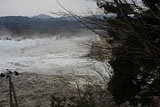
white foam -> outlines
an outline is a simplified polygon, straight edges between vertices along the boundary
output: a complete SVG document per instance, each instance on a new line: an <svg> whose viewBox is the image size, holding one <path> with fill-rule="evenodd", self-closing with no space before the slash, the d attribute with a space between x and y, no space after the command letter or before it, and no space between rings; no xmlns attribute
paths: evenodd
<svg viewBox="0 0 160 107"><path fill-rule="evenodd" d="M24 71L33 72L35 71L30 71L32 68L32 70L38 68L44 69L61 68L68 66L72 66L74 67L87 61L86 59L82 59L78 57L83 54L83 48L79 47L75 41L76 40L82 41L86 39L87 38L81 38L65 39L57 40L54 38L49 38L43 39L45 38L41 39L28 39L20 41L8 40L0 40L0 72L2 72L6 69L23 69ZM35 70L36 72L38 71L36 70ZM81 54L80 52L81 49Z"/></svg>

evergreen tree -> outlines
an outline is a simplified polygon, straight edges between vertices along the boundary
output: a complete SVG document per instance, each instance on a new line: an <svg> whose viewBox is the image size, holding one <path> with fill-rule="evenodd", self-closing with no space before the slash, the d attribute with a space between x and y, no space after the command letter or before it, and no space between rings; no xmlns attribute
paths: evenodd
<svg viewBox="0 0 160 107"><path fill-rule="evenodd" d="M108 23L108 32L111 37L113 37L114 43L119 42L122 44L117 47L113 47L112 52L113 56L110 62L114 73L109 83L109 90L113 96L118 105L120 105L127 101L132 105L137 106L139 103L142 106L157 106L155 98L160 98L160 0L143 0L143 3L148 7L147 9L139 6L134 2L130 3L124 0L117 0L109 1L105 0L97 1L97 5L101 8L103 8L106 14L113 13L117 14L117 17L113 19L114 18L103 20Z"/></svg>

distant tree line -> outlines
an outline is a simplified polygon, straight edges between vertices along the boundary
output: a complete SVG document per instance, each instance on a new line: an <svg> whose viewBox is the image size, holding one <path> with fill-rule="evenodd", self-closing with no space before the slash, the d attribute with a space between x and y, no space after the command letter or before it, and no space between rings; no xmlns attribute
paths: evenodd
<svg viewBox="0 0 160 107"><path fill-rule="evenodd" d="M3 35L4 32L2 31L7 31L11 33L13 35L34 34L34 33L45 34L55 34L59 32L61 32L67 30L73 32L78 29L83 28L82 24L75 20L70 20L58 18L43 19L37 18L33 18L18 16L8 16L6 17L0 17L0 31L2 34L0 35Z"/></svg>

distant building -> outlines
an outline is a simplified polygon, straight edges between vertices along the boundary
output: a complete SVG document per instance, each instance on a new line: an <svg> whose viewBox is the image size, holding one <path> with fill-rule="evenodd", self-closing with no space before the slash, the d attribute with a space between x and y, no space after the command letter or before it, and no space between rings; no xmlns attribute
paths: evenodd
<svg viewBox="0 0 160 107"><path fill-rule="evenodd" d="M120 43L116 43L112 42L113 40L113 38L107 36L103 37L98 35L99 34L95 34L92 40L91 46L91 50L90 53L91 57L99 60L109 59L113 57L112 54L113 49L112 49L113 47L117 47L121 45Z"/></svg>
<svg viewBox="0 0 160 107"><path fill-rule="evenodd" d="M111 46L106 40L106 38L98 35L96 34L95 34L92 41L91 48L91 53L90 51L91 57L98 59L97 58L99 59L97 60L102 60L108 58L112 56L111 53L112 53Z"/></svg>

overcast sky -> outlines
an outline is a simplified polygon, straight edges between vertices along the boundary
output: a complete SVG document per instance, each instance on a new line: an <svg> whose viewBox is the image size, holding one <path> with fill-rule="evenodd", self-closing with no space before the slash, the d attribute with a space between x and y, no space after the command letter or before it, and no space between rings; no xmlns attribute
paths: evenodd
<svg viewBox="0 0 160 107"><path fill-rule="evenodd" d="M41 14L46 14L51 15L49 11L57 12L59 11L63 11L63 10L58 4L56 1L57 0L0 0L0 16L19 16L17 15L26 16L31 16ZM91 10L95 10L97 7L96 8L96 3L91 1L92 0L59 0L59 1L63 6L69 10L73 10L72 11L79 14L80 13L86 12L91 9Z"/></svg>

